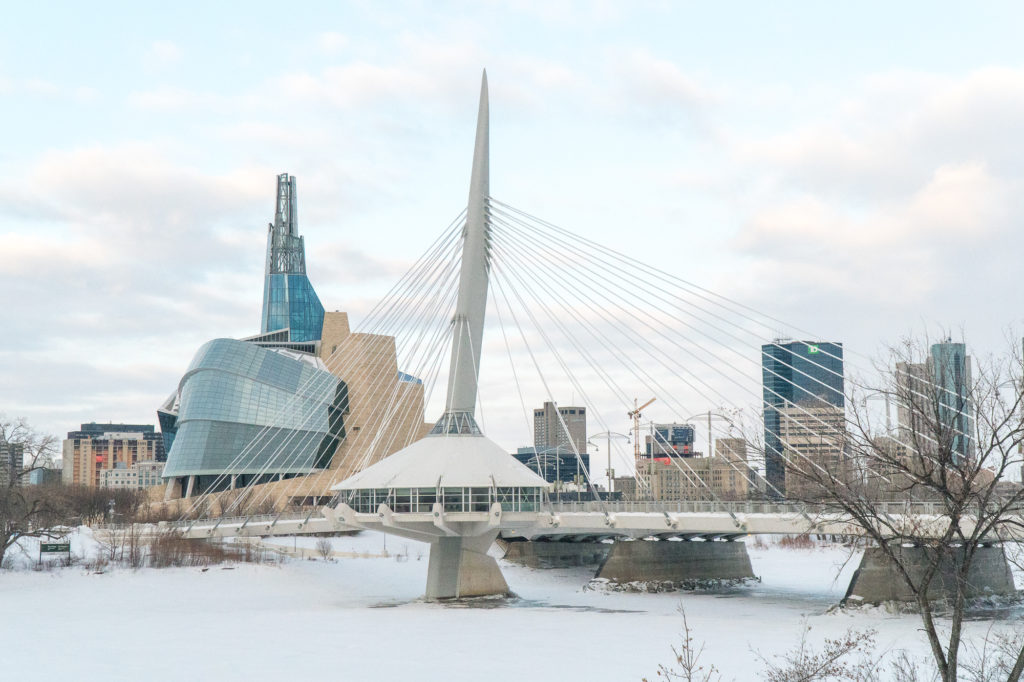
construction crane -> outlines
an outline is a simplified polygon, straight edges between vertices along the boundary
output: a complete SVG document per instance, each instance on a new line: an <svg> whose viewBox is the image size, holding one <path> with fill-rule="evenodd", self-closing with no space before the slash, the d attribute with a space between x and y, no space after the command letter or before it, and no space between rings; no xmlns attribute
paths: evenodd
<svg viewBox="0 0 1024 682"><path fill-rule="evenodd" d="M634 442L634 452L636 460L640 458L640 421L642 416L641 411L654 402L658 398L654 397L649 400L642 405L638 405L638 399L634 398L634 409L626 413L627 417L633 420Z"/></svg>

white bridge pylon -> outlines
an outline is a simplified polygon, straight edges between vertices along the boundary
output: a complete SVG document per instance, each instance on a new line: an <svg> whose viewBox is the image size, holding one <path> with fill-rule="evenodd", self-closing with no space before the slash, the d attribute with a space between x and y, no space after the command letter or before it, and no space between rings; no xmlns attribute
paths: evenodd
<svg viewBox="0 0 1024 682"><path fill-rule="evenodd" d="M509 594L509 588L494 558L486 554L500 531L524 530L536 524L542 493L548 483L482 434L474 418L488 285L490 224L487 208L489 188L489 122L486 71L482 81L456 309L452 324L452 345L446 409L429 435L334 486L341 500L334 512L346 525L375 530L431 543L425 598L432 600Z"/></svg>

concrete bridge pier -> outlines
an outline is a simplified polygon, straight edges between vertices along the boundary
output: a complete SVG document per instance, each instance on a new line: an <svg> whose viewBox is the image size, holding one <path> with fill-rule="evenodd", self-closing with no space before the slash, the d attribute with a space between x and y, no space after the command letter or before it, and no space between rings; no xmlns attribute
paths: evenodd
<svg viewBox="0 0 1024 682"><path fill-rule="evenodd" d="M498 543L505 552L504 559L516 563L532 568L562 568L580 566L598 566L604 562L613 545L604 543L588 541L575 542L565 541L545 541L507 540L499 539Z"/></svg>
<svg viewBox="0 0 1024 682"><path fill-rule="evenodd" d="M609 580L614 583L645 582L674 582L683 587L705 581L728 580L739 580L755 577L744 542L720 540L615 540L607 557L597 572L596 578Z"/></svg>
<svg viewBox="0 0 1024 682"><path fill-rule="evenodd" d="M495 530L478 536L450 536L440 537L431 543L425 599L431 601L487 596L510 596L511 592L495 559L486 553L499 532Z"/></svg>
<svg viewBox="0 0 1024 682"><path fill-rule="evenodd" d="M888 601L917 601L897 567L881 547L869 547L865 551L860 564L853 577L842 603L876 604ZM968 576L967 597L973 598L991 595L1011 596L1016 594L1016 588L1003 547L999 544L977 547ZM928 592L931 600L954 598L956 589L955 574L963 559L963 549L956 549L940 559L939 569L930 584ZM914 582L918 583L933 560L935 550L924 547L894 547L901 563L908 568Z"/></svg>

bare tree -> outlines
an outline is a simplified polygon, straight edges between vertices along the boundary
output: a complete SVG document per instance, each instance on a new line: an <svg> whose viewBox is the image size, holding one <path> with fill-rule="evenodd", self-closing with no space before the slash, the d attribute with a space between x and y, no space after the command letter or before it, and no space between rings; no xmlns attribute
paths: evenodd
<svg viewBox="0 0 1024 682"><path fill-rule="evenodd" d="M58 440L55 436L41 433L33 429L24 418L11 420L0 415L0 479L0 562L11 547L24 537L52 538L61 535L53 529L59 522L60 516L52 489L24 485L33 471L52 465L53 458L57 451Z"/></svg>
<svg viewBox="0 0 1024 682"><path fill-rule="evenodd" d="M657 677L666 680L680 680L684 682L715 682L721 680L721 675L715 666L701 662L704 652L705 644L695 642L684 608L680 605L678 609L683 621L683 629L680 647L672 646L674 661L671 665L658 664ZM643 682L648 682L646 677Z"/></svg>
<svg viewBox="0 0 1024 682"><path fill-rule="evenodd" d="M826 638L820 650L809 644L807 636L812 628L804 622L800 642L790 650L770 659L761 654L756 653L764 666L761 676L767 682L810 682L830 680L852 682L874 682L880 679L881 656L873 657L876 633L872 630L860 631L850 629L840 638Z"/></svg>
<svg viewBox="0 0 1024 682"><path fill-rule="evenodd" d="M951 360L922 342L909 341L892 351L879 386L858 385L848 392L844 427L820 429L817 437L828 439L840 462L824 464L794 449L786 455L786 492L789 497L815 504L823 515L852 522L883 553L919 609L932 656L942 682L953 682L958 679L965 612L972 592L971 577L982 548L1005 539L1018 539L1024 526L1024 488L1010 481L1009 473L1022 465L1020 450L1024 435L1024 389L1021 354L1015 342L1008 356L979 363L973 375L963 357ZM898 407L899 423L895 429L880 430L877 418L865 407L868 394L877 394ZM936 596L947 596L948 632L940 632L936 622ZM1016 682L1024 669L1024 648L1018 649L1005 679ZM936 513L931 517L918 513L927 507L919 503L929 503ZM807 440L813 443L815 425L805 423L800 427L813 434Z"/></svg>
<svg viewBox="0 0 1024 682"><path fill-rule="evenodd" d="M316 552L325 560L329 559L333 551L333 546L331 542L328 538L319 538L316 543Z"/></svg>

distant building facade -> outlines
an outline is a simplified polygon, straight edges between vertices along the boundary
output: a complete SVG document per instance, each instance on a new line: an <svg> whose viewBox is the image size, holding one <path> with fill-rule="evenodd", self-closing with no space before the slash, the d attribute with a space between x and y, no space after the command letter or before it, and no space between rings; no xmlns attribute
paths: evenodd
<svg viewBox="0 0 1024 682"><path fill-rule="evenodd" d="M24 466L24 446L20 443L14 443L0 439L0 488L12 487L24 485L25 482L22 475Z"/></svg>
<svg viewBox="0 0 1024 682"><path fill-rule="evenodd" d="M587 443L586 408L581 406L561 407L552 402L545 402L542 408L534 409L534 446L539 449L566 448L570 450L574 447L581 454L587 453Z"/></svg>
<svg viewBox="0 0 1024 682"><path fill-rule="evenodd" d="M845 397L843 347L839 342L778 340L762 346L763 408L765 459L765 475L768 496L777 497L786 493L787 487L785 464L785 450L781 431L782 427L780 410L791 405L811 405L836 408L845 415Z"/></svg>
<svg viewBox="0 0 1024 682"><path fill-rule="evenodd" d="M831 475L844 482L848 482L849 472L845 458L846 436L845 412L842 408L832 405L822 405L820 401L805 400L796 404L788 403L778 409L779 419L779 435L782 446L785 471L786 495L798 499L809 499L823 494L822 487L815 483L815 478Z"/></svg>
<svg viewBox="0 0 1024 682"><path fill-rule="evenodd" d="M670 424L654 424L652 428L654 434L645 436L646 455L657 457L669 456L678 457L695 457L694 446L695 429L693 425L681 423L672 423Z"/></svg>
<svg viewBox="0 0 1024 682"><path fill-rule="evenodd" d="M971 362L965 344L948 341L931 345L929 356L924 363L898 363L896 368L898 393L903 399L897 407L898 426L902 441L919 440L926 443L935 438L936 423L930 417L936 413L943 429L949 431L950 445L954 457L969 459L973 454L973 408L970 397L972 379ZM915 440L910 434L918 434ZM908 401L921 401L912 404Z"/></svg>
<svg viewBox="0 0 1024 682"><path fill-rule="evenodd" d="M158 462L157 457L163 441L152 425L104 424L91 423L81 425L81 430L69 432L62 445L62 482L67 485L81 485L98 488L101 484L103 472L119 467L130 467L140 462ZM134 431L121 430L127 428L138 429Z"/></svg>
<svg viewBox="0 0 1024 682"><path fill-rule="evenodd" d="M541 476L550 483L560 482L566 484L575 483L585 487L589 476L589 455L585 450L581 450L578 454L570 448L562 447L545 448L521 447L511 456Z"/></svg>
<svg viewBox="0 0 1024 682"><path fill-rule="evenodd" d="M162 485L163 481L161 475L164 467L163 463L152 461L143 461L129 467L119 466L112 469L106 469L101 472L100 487L109 488L139 490Z"/></svg>
<svg viewBox="0 0 1024 682"><path fill-rule="evenodd" d="M661 501L709 501L713 500L736 501L747 499L750 492L749 472L745 461L733 461L731 452L726 456L711 456L683 458L653 458L639 461L639 471L641 485L621 488L624 498L643 499L648 493L651 499ZM621 479L616 479L617 488Z"/></svg>
<svg viewBox="0 0 1024 682"><path fill-rule="evenodd" d="M28 481L30 485L48 486L53 485L60 485L62 482L62 477L63 473L61 468L40 467L42 468L36 468L29 472Z"/></svg>

